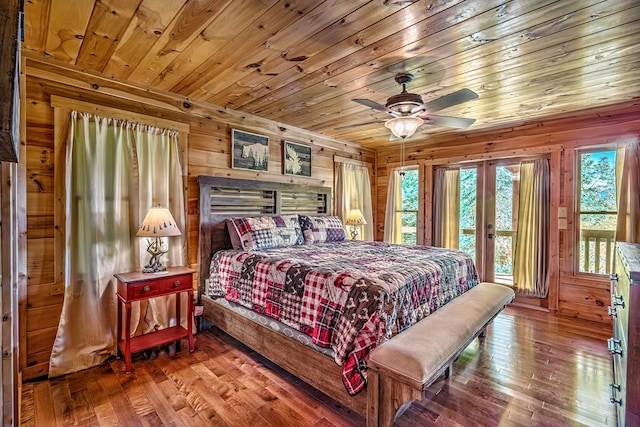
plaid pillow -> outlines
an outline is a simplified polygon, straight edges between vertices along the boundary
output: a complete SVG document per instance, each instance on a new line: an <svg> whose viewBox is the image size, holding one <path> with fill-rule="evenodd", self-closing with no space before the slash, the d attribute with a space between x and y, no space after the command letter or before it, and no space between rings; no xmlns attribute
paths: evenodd
<svg viewBox="0 0 640 427"><path fill-rule="evenodd" d="M247 251L274 248L297 245L304 243L303 237L297 215L286 215L283 216L240 217L231 219L227 224L232 225L233 229L229 233L237 233L243 250Z"/></svg>
<svg viewBox="0 0 640 427"><path fill-rule="evenodd" d="M320 243L340 241L346 240L346 233L342 222L340 218L336 216L315 216L299 215L300 224L304 238L306 244Z"/></svg>

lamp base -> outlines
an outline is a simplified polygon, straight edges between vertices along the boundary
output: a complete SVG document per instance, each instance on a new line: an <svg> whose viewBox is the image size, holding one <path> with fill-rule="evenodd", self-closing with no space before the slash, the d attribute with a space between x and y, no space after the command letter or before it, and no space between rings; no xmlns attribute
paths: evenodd
<svg viewBox="0 0 640 427"><path fill-rule="evenodd" d="M147 251L151 256L151 257L148 263L142 270L143 273L156 273L166 271L166 267L159 261L162 255L168 252L168 249L164 248L161 238L155 238L155 240L149 239L147 241Z"/></svg>
<svg viewBox="0 0 640 427"><path fill-rule="evenodd" d="M145 266L142 270L142 273L155 273L164 272L167 270L165 265L158 263L157 264Z"/></svg>
<svg viewBox="0 0 640 427"><path fill-rule="evenodd" d="M355 241L358 235L358 231L356 227L357 226L351 226L350 235L351 233L351 239Z"/></svg>

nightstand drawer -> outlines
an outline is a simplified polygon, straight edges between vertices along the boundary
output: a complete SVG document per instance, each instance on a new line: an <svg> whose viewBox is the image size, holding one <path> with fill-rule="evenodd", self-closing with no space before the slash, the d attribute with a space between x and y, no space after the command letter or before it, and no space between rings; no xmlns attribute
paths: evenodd
<svg viewBox="0 0 640 427"><path fill-rule="evenodd" d="M130 300L135 299L142 298L146 298L165 293L161 282L155 281L148 281L129 285L126 292L126 298Z"/></svg>
<svg viewBox="0 0 640 427"><path fill-rule="evenodd" d="M189 273L188 275L184 275L168 278L163 281L163 292L173 292L181 290L187 290L192 288L192 277Z"/></svg>

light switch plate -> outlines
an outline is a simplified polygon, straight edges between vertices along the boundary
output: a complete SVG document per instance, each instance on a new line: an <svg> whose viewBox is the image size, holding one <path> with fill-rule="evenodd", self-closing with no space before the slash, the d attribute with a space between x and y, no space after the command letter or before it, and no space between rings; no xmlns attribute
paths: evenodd
<svg viewBox="0 0 640 427"><path fill-rule="evenodd" d="M566 218L562 218L558 220L558 228L561 229L567 229L567 220Z"/></svg>
<svg viewBox="0 0 640 427"><path fill-rule="evenodd" d="M567 214L567 208L565 207L559 207L558 210L558 217L561 218L566 218ZM566 228L566 223L565 226Z"/></svg>

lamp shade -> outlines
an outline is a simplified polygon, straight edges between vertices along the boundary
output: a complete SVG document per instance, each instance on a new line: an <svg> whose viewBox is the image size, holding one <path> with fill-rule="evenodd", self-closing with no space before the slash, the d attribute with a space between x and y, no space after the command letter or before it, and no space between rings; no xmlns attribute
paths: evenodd
<svg viewBox="0 0 640 427"><path fill-rule="evenodd" d="M346 225L363 225L367 224L367 223L360 210L358 209L352 209L349 213L346 221Z"/></svg>
<svg viewBox="0 0 640 427"><path fill-rule="evenodd" d="M420 125L423 124L423 120L418 117L414 117L408 116L406 117L398 117L390 119L385 122L385 127L391 130L394 135L399 138L406 138L412 136Z"/></svg>
<svg viewBox="0 0 640 427"><path fill-rule="evenodd" d="M163 208L159 205L156 207L151 208L148 212L136 234L139 237L163 237L178 236L182 234L177 225L169 209Z"/></svg>

